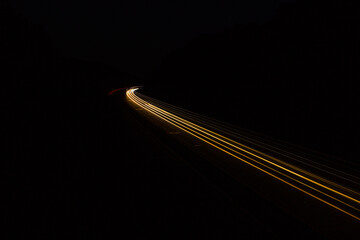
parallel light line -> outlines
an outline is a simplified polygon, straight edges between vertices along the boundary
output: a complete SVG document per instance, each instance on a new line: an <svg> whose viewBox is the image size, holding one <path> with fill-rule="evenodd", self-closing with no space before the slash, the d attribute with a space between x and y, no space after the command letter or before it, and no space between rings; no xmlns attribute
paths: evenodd
<svg viewBox="0 0 360 240"><path fill-rule="evenodd" d="M288 172L322 187L328 190L336 193L350 199L355 202L360 203L360 201L347 195L337 191L324 185L295 172L277 164L270 161L260 156L246 150L233 144L232 143L235 143L243 147L247 147L231 139L225 137L212 131L206 129L200 126L190 122L177 116L163 110L142 100L138 98L146 104L146 106L150 107L162 112L167 115L176 119L180 122L190 126L195 129L216 139L220 141L244 152L262 160L279 168ZM249 148L253 151L259 154L265 155L265 156L283 164L290 168L298 170L304 174L309 175L321 181L326 182L335 186L339 188L344 188L344 187L332 182L313 174L296 167L290 164L288 164L278 159L272 157L266 154L264 154L254 149ZM217 135L213 137L211 134ZM352 191L346 188L345 190ZM230 141L230 143L226 141Z"/></svg>
<svg viewBox="0 0 360 240"><path fill-rule="evenodd" d="M241 153L237 152L229 147L215 141L209 137L199 133L187 126L181 123L181 121L178 122L167 115L157 110L158 108L143 102L144 101L139 98L136 97L132 99L144 107L147 108L151 111L154 111L164 118L168 120L173 124L179 127L181 126L195 134L202 137L201 139L203 140L203 138L207 139L227 149L251 160L263 166L264 167L276 172L281 175L301 184L301 185L305 186L326 196L345 205L358 211L359 211L359 209L340 200L313 187L300 181L293 178L279 171L269 167L262 163L257 161L256 160L245 155ZM151 110L148 108L154 108ZM220 149L222 148L216 147Z"/></svg>
<svg viewBox="0 0 360 240"><path fill-rule="evenodd" d="M224 129L222 126L225 124L223 122L210 118L194 113L188 110L177 107L149 97L139 93L136 94L141 98L149 99L150 103L155 101L155 105L157 105L164 109L170 109L170 112L179 112L178 116L179 115L184 116L185 118L194 120L206 126L217 129L221 129L218 131L224 132L229 135L245 141L263 149L265 149L278 154L293 161L299 162L306 165L321 171L353 183L358 185L360 178L356 176L340 170L327 166L316 161L311 160L298 155L283 149L278 148L255 139L253 139L248 136L240 135L235 132L229 132L230 129ZM251 149L248 146L242 145L244 148ZM345 177L338 174L340 173L349 177ZM281 144L280 144L284 148L288 148ZM347 191L351 191L351 189L347 189ZM357 193L353 191L354 194L359 194ZM237 128L235 131L239 131ZM266 156L275 159L270 156ZM357 179L358 181L352 180ZM304 161L299 161L301 159ZM351 177L352 179L347 178Z"/></svg>
<svg viewBox="0 0 360 240"><path fill-rule="evenodd" d="M347 191L357 194L356 192L308 172L291 165L243 145L233 140L188 121L161 109L137 97L134 93L137 89L131 89L126 92L128 98L134 103L167 122L179 128L197 138L236 158L244 162L293 187L325 203L358 220L360 220L360 218L353 214L309 192L257 166L234 154L237 154L255 162L272 171L313 190L355 210L360 211L357 207L348 204L339 199L321 191L305 183L291 177L291 175L295 176L307 181L327 190L356 203L360 203L360 201L352 197L341 192L293 171L255 154L233 144L237 144L265 156L282 163L288 167L290 167L319 180L327 183ZM263 162L270 164L286 172L290 173L290 175L286 175L278 170L272 168L262 163ZM238 149L258 159L263 160L260 162L233 149L231 147ZM225 143L225 145L217 141Z"/></svg>

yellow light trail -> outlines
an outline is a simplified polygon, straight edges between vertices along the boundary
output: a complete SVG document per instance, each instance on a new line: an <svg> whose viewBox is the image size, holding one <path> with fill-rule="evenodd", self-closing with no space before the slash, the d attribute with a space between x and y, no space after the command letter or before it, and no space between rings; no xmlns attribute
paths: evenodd
<svg viewBox="0 0 360 240"><path fill-rule="evenodd" d="M278 142L275 145L279 145L283 148L275 147L273 142L269 144L263 142L269 141L257 136L247 136L249 133L235 126L229 126L229 124L225 124L225 130L224 127L224 122L197 114L185 109L168 104L141 94L137 93L136 95L151 103L155 106L159 106L165 110L175 113L180 116L182 116L186 119L190 119L193 121L209 127L223 133L236 138L241 141L248 143L277 155L281 158L289 160L293 162L301 163L303 165L309 166L313 169L335 176L340 179L343 179L356 185L360 183L360 179L358 176L352 175L339 169L325 165L313 160L291 152L291 147L287 150L283 150L290 147ZM229 141L239 145L244 148L270 158L275 161L285 165L290 165L286 162L282 161L264 153L228 138L225 138ZM351 189L345 188L338 184L337 187L345 189L347 191L352 191ZM212 132L213 134L221 136L221 135L215 132ZM327 179L322 178L321 181L327 181ZM314 177L318 177L315 174ZM353 193L357 195L357 192ZM299 151L294 149L292 150Z"/></svg>
<svg viewBox="0 0 360 240"><path fill-rule="evenodd" d="M360 221L359 213L360 213L359 198L360 194L353 190L328 180L310 172L304 170L254 149L248 147L240 143L191 122L151 104L136 96L135 92L138 88L131 88L126 93L128 99L136 105L157 117L212 146L231 156L236 158L253 167L310 196Z"/></svg>

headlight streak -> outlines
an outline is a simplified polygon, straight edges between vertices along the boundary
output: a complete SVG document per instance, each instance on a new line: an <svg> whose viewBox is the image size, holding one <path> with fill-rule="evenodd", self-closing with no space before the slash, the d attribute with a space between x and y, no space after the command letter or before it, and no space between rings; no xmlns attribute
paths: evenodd
<svg viewBox="0 0 360 240"><path fill-rule="evenodd" d="M178 124L170 119L165 115L164 115L159 112L158 112L161 116L168 120L175 125L185 131L195 136L221 150L245 162L247 162L243 159L239 158L239 157L232 154L227 151L225 151L217 146L212 144L205 140L206 139L210 140L210 141L214 142L212 139L202 134L197 133L183 124L178 125ZM313 190L321 193L326 196L335 200L342 203L342 204L346 205L351 208L357 209L350 205L334 197L306 184L299 181L291 177L287 176L280 172L276 170L270 168L273 172L274 171L286 177L303 185ZM236 153L244 157L249 157L245 155L235 151L232 149L222 144L218 143L217 144L230 150L231 151ZM259 164L269 169L269 167L261 163L257 162ZM259 157L261 159L272 164L274 164L264 159ZM290 172L298 176L301 176L291 171ZM278 167L284 169L280 165L275 165ZM185 130L186 129L192 132L192 133L189 132ZM248 158L254 161L256 161L254 159L250 158ZM154 108L158 109L157 107L151 106ZM198 136L197 136L193 134L198 134ZM306 178L306 180L312 181L310 180ZM142 103L137 102L141 105ZM237 148L241 150L243 149ZM199 130L202 132L204 131ZM287 169L284 170L288 171ZM200 136L202 137L197 137Z"/></svg>
<svg viewBox="0 0 360 240"><path fill-rule="evenodd" d="M199 123L212 129L216 128L215 129L219 132L221 132L227 136L236 138L248 143L252 144L259 148L263 149L268 150L281 156L282 157L290 159L295 162L298 162L304 165L310 166L312 169L316 169L322 172L327 173L340 179L346 180L347 182L351 182L358 186L360 178L343 171L325 165L296 154L290 151L294 149L287 150L283 150L290 147L277 142L283 149L274 146L269 144L263 142L267 141L258 136L254 136L248 137L246 130L235 127L229 127L227 123L226 126L223 122L191 112L191 111L177 107L167 103L149 97L139 93L137 93L137 96L151 103L153 102L153 105L162 106L160 107L164 110L170 109L168 111L177 113L177 115L182 116L187 120L191 119L191 121ZM248 147L249 146L242 145L244 148L257 151ZM258 138L262 140L260 141L253 138ZM235 133L240 131L241 135L237 133ZM259 153L263 155L265 153Z"/></svg>
<svg viewBox="0 0 360 240"><path fill-rule="evenodd" d="M210 136L240 150L246 153L261 159L262 160L285 170L288 171L288 169L286 169L278 165L248 151L253 151L270 159L277 162L278 163L303 173L303 174L308 175L320 181L325 182L343 190L351 192L356 195L358 193L350 189L344 187L333 182L327 180L297 167L275 158L269 155L248 147L233 140L225 137L219 134L212 131L206 129L200 126L186 120L182 118L177 117L176 115L172 114L152 105L153 108L164 113L165 113L165 117L169 116L177 119L180 123L184 122L188 125L190 125L195 129L206 134L209 133L224 138L225 140L216 137L214 136ZM241 146L241 148L232 144L228 143L231 142ZM234 151L233 150L227 147L225 147L232 151ZM298 175L296 173L292 172L290 172L296 175ZM360 202L358 200L354 199L352 199L358 202ZM247 150L243 149L246 148ZM316 184L318 183L313 182ZM228 141L230 142L225 142ZM308 180L310 179L305 179Z"/></svg>
<svg viewBox="0 0 360 240"><path fill-rule="evenodd" d="M131 89L126 92L128 99L132 102L163 120L197 138L226 153L263 172L291 186L352 217L360 221L359 217L343 208L347 208L355 210L358 215L360 210L358 205L360 201L353 196L349 196L350 192L354 196L359 197L359 193L335 183L275 158L268 155L247 147L231 139L225 137L219 134L209 130L161 109L137 97L134 93L137 89ZM315 194L308 191L311 190L316 192L319 196L313 195ZM315 183L315 187L309 185ZM329 199L322 199L325 197L331 198ZM327 202L331 199L334 202ZM299 183L300 186L294 185ZM341 205L340 207L334 204ZM346 193L341 192L340 189ZM265 165L270 164L271 166ZM331 185L326 186L325 184Z"/></svg>

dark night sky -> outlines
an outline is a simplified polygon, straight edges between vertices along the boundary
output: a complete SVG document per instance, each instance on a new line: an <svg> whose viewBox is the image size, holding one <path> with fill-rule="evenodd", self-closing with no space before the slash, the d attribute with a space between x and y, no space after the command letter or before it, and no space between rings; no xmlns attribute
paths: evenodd
<svg viewBox="0 0 360 240"><path fill-rule="evenodd" d="M51 36L54 46L67 56L74 56L84 59L94 60L121 67L133 73L142 75L158 67L163 57L176 48L183 45L202 34L216 34L237 24L252 22L264 22L271 18L276 12L278 5L282 2L294 2L290 0L257 0L237 1L231 0L206 1L202 0L198 1L117 1L113 0L99 1L65 1L61 0L45 1L36 0L34 1L22 1L16 4L30 21L44 27Z"/></svg>
<svg viewBox="0 0 360 240"><path fill-rule="evenodd" d="M357 132L354 119L356 104L353 84L358 77L359 36L358 13L355 7L339 0L331 1L324 4L320 1L273 0L221 1L136 1L63 1L57 0L45 1L7 0L14 8L7 14L0 15L6 24L1 29L5 38L0 38L6 74L10 76L4 91L8 101L14 97L13 91L20 97L28 96L41 101L41 96L48 92L61 95L82 93L93 94L131 85L144 85L151 96L165 101L228 122L283 139L297 140L300 144L308 144L318 135L318 140L308 145L315 146L326 145L325 150L339 149L338 154L349 153L348 135ZM234 87L231 92L219 93L219 86L240 86L244 87L240 95ZM263 113L273 116L271 121L262 121ZM245 108L250 117L243 120L241 109ZM198 98L197 87L207 86ZM228 105L225 97L229 97L233 105ZM205 99L213 101L213 105L201 101ZM341 143L345 149L333 148ZM215 97L222 93L222 102ZM328 131L334 125L336 133Z"/></svg>

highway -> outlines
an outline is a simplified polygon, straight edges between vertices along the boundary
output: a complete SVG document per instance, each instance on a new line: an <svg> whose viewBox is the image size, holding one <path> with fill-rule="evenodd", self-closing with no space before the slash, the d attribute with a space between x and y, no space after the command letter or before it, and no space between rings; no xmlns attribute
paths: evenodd
<svg viewBox="0 0 360 240"><path fill-rule="evenodd" d="M360 231L360 180L357 170L347 166L340 167L319 157L308 151L288 145L276 140L256 134L186 110L140 94L137 87L126 90L126 98L130 105L146 118L166 131L180 142L194 149L196 153L206 157L215 165L234 178L252 188L262 196L284 209L289 213L304 222L330 239L337 239L341 237L345 239L356 239Z"/></svg>

